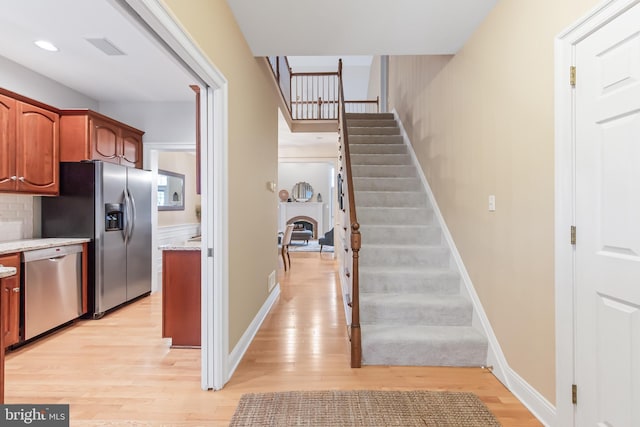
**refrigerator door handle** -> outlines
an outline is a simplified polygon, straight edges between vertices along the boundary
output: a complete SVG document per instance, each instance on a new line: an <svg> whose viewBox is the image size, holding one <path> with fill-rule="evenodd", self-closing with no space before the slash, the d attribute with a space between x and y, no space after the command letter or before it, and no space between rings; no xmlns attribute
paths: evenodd
<svg viewBox="0 0 640 427"><path fill-rule="evenodd" d="M130 201L131 208L130 223L130 228L128 233L129 239L133 234L135 226L136 215L137 215L136 209L136 205L135 200L132 194L130 193L128 187L126 190Z"/></svg>
<svg viewBox="0 0 640 427"><path fill-rule="evenodd" d="M130 217L130 203L129 194L126 188L124 191L124 206L125 224L122 231L125 245L127 244L130 236L129 231L129 224L131 220Z"/></svg>

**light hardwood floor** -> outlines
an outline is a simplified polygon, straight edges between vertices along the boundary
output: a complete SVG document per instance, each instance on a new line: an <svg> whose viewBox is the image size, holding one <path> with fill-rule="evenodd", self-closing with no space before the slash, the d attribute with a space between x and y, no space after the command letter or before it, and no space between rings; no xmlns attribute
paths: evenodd
<svg viewBox="0 0 640 427"><path fill-rule="evenodd" d="M197 349L169 349L168 341L161 339L161 295L155 294L123 308L97 321L81 321L47 338L8 354L6 366L6 403L69 403L71 407L71 426L227 426L241 395L247 392L336 389L455 390L475 392L505 426L537 426L541 425L514 396L510 393L489 373L478 368L380 367L349 368L349 353L344 316L335 264L330 254L306 253L291 253L292 268L286 272L279 270L280 296L232 378L222 391L200 391L200 355Z"/></svg>

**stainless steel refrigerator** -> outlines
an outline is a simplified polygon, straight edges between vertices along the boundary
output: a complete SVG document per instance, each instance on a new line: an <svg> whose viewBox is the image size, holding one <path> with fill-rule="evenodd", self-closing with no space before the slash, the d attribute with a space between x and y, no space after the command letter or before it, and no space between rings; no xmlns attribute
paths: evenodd
<svg viewBox="0 0 640 427"><path fill-rule="evenodd" d="M95 318L101 317L106 311L151 292L151 244L152 174L148 171L97 161L82 162L61 162L60 167L60 195L56 197L43 197L41 203L42 237L83 237L92 239L89 246L89 290L90 310Z"/></svg>

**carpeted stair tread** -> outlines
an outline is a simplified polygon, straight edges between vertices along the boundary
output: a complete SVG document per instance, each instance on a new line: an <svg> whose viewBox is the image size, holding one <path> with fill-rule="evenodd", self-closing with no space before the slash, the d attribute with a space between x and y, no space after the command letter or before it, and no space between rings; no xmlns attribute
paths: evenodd
<svg viewBox="0 0 640 427"><path fill-rule="evenodd" d="M400 131L399 127L395 126L385 127L361 126L348 126L348 133L349 137L357 135L400 135Z"/></svg>
<svg viewBox="0 0 640 427"><path fill-rule="evenodd" d="M388 145L406 147L403 142L402 136L398 135L353 135L349 134L350 153L353 153L355 148L362 146L370 145L375 146Z"/></svg>
<svg viewBox="0 0 640 427"><path fill-rule="evenodd" d="M411 165L411 157L407 154L351 154L351 164L354 165Z"/></svg>
<svg viewBox="0 0 640 427"><path fill-rule="evenodd" d="M416 177L354 177L353 182L355 191L422 191L421 181Z"/></svg>
<svg viewBox="0 0 640 427"><path fill-rule="evenodd" d="M360 224L385 224L389 223L394 224L401 223L409 225L413 225L430 224L434 223L434 212L429 206L417 207L400 207L396 206L388 207L375 207L357 206L357 216Z"/></svg>
<svg viewBox="0 0 640 427"><path fill-rule="evenodd" d="M395 119L350 119L347 124L348 128L351 127L386 127L397 128L397 124Z"/></svg>
<svg viewBox="0 0 640 427"><path fill-rule="evenodd" d="M360 283L360 290L361 294L386 292L391 293L406 292L410 293L423 292L430 294L437 294L450 295L459 294L460 290L460 277L457 272L447 267L439 268L433 267L427 268L425 267L415 266L410 269L393 265L391 266L362 266L359 271Z"/></svg>
<svg viewBox="0 0 640 427"><path fill-rule="evenodd" d="M346 113L345 118L349 120L350 119L359 119L363 120L380 119L395 120L394 113Z"/></svg>
<svg viewBox="0 0 640 427"><path fill-rule="evenodd" d="M487 340L481 333L471 326L423 326L401 325L375 325L361 324L363 364L368 365L438 366L481 366L486 364L487 350Z"/></svg>
<svg viewBox="0 0 640 427"><path fill-rule="evenodd" d="M407 154L407 147L402 144L391 144L384 142L386 143L373 144L369 143L357 144L351 145L350 150L351 155L362 154Z"/></svg>
<svg viewBox="0 0 640 427"><path fill-rule="evenodd" d="M448 266L450 254L448 247L442 246L406 245L367 245L363 244L360 250L360 265L364 267L373 265L386 266L403 266L407 268L412 268L416 266L426 267L425 266L441 268Z"/></svg>
<svg viewBox="0 0 640 427"><path fill-rule="evenodd" d="M417 171L414 165L352 165L352 178L363 177L417 177Z"/></svg>
<svg viewBox="0 0 640 427"><path fill-rule="evenodd" d="M459 295L445 295L422 293L362 293L360 297L361 304L360 317L361 323L390 325L395 324L445 325L450 326L463 326L471 324L473 307L468 299Z"/></svg>
<svg viewBox="0 0 640 427"><path fill-rule="evenodd" d="M417 244L438 245L442 243L442 235L441 228L436 225L417 225L395 224L386 223L388 224L376 224L374 225L362 224L360 229L363 244Z"/></svg>
<svg viewBox="0 0 640 427"><path fill-rule="evenodd" d="M426 193L419 191L381 191L357 190L354 192L356 205L358 207L428 207L428 201Z"/></svg>

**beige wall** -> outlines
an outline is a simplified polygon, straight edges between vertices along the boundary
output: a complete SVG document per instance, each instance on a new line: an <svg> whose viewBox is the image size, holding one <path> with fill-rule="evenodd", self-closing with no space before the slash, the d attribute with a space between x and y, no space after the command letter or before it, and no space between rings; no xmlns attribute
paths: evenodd
<svg viewBox="0 0 640 427"><path fill-rule="evenodd" d="M196 175L195 171L196 159L195 154L183 152L158 152L158 169L164 170L185 175L185 209L178 211L158 211L158 226L165 226L196 223L199 221L196 215L196 207L201 205L200 195L196 194Z"/></svg>
<svg viewBox="0 0 640 427"><path fill-rule="evenodd" d="M277 268L277 194L267 190L267 181L277 181L277 100L268 77L252 54L225 0L166 0L165 2L205 54L227 79L229 100L228 108L228 183L229 245L227 254L229 259L229 344L231 351L268 297L267 279L269 274Z"/></svg>
<svg viewBox="0 0 640 427"><path fill-rule="evenodd" d="M492 12L458 54L454 56L390 57L390 107L396 109L406 128L419 159L510 366L530 384L550 401L555 402L554 244L554 37L597 4L597 0L500 0ZM491 193L496 196L496 212L488 212L488 197ZM376 96L377 88L372 83L370 95ZM379 62L374 62L374 73L378 72Z"/></svg>

